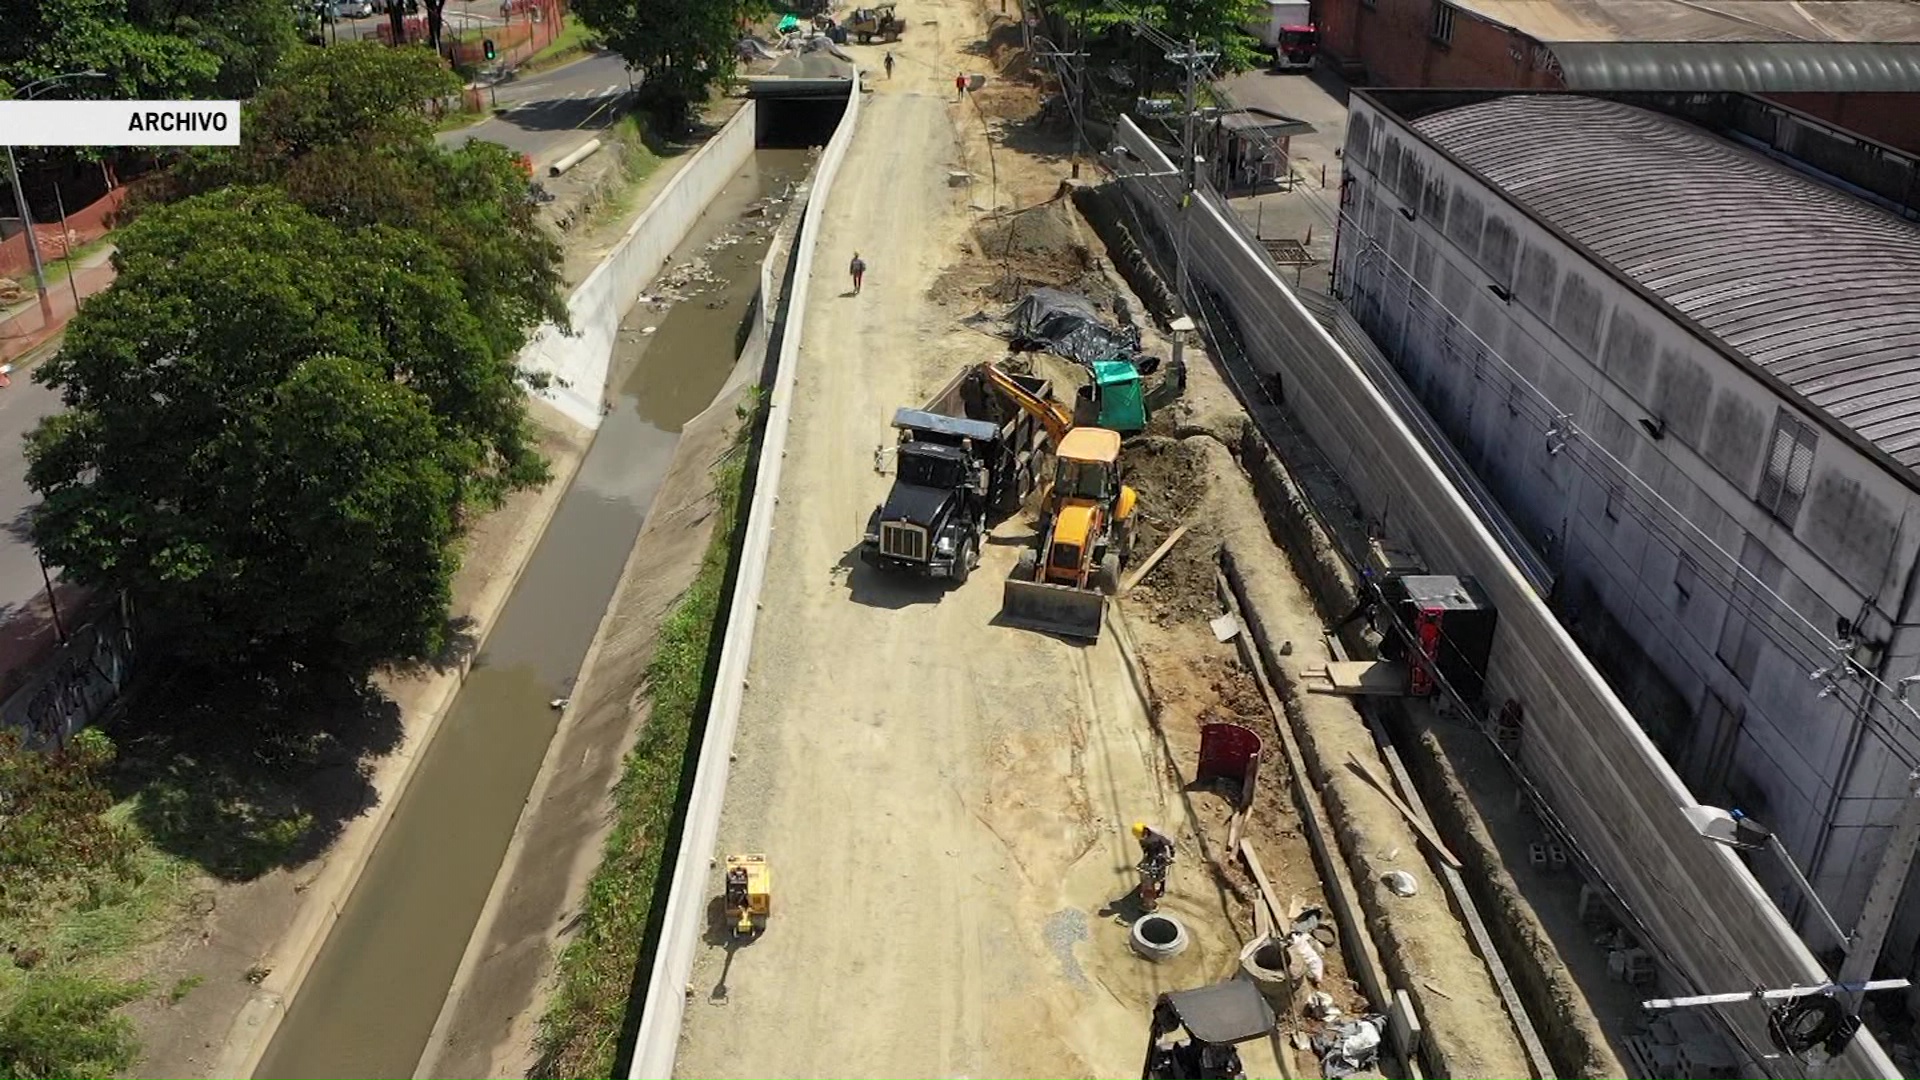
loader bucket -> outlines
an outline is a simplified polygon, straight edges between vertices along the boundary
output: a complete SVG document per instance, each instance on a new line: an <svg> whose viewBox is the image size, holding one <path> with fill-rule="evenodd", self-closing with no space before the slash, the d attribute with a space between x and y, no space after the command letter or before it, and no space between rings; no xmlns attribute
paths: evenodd
<svg viewBox="0 0 1920 1080"><path fill-rule="evenodd" d="M1082 590L1067 586L1041 583L1014 577L1006 580L1001 620L1009 625L1091 642L1100 639L1105 596L1097 590Z"/></svg>

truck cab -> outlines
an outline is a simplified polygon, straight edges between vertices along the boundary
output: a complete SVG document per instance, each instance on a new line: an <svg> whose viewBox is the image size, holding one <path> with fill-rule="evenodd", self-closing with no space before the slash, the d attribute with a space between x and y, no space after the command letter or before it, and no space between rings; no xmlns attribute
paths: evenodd
<svg viewBox="0 0 1920 1080"><path fill-rule="evenodd" d="M963 584L978 561L994 490L993 466L1003 432L990 422L902 408L896 415L894 426L900 430L894 481L885 501L871 513L861 544L861 561L880 569L946 578Z"/></svg>

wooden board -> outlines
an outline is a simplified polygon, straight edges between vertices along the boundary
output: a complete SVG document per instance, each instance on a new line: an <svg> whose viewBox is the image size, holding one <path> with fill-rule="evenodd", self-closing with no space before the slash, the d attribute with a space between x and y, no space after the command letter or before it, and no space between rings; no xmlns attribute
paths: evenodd
<svg viewBox="0 0 1920 1080"><path fill-rule="evenodd" d="M1331 661L1323 666L1302 670L1302 683L1309 692L1353 696L1406 696L1408 683L1407 670L1404 665L1382 661Z"/></svg>
<svg viewBox="0 0 1920 1080"><path fill-rule="evenodd" d="M1118 591L1123 596L1132 590L1165 556L1187 532L1189 527L1182 524L1166 537L1163 541L1121 584Z"/></svg>
<svg viewBox="0 0 1920 1080"><path fill-rule="evenodd" d="M1350 752L1347 763L1349 767L1363 778L1389 801L1421 838L1447 866L1457 871L1462 869L1462 864L1426 822L1420 818L1377 772Z"/></svg>

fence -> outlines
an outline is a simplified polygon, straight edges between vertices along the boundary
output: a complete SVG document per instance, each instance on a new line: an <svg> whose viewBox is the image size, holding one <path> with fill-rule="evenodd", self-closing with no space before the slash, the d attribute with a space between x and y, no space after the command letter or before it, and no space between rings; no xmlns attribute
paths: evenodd
<svg viewBox="0 0 1920 1080"><path fill-rule="evenodd" d="M1123 119L1116 136L1143 168L1121 181L1124 194L1165 250L1171 237L1184 248L1193 291L1210 301L1261 377L1284 376L1297 418L1372 518L1389 520L1391 531L1414 542L1437 571L1473 575L1494 602L1500 617L1489 678L1489 698L1522 701L1528 721L1520 756L1527 777L1542 790L1552 810L1667 961L1664 974L1691 992L1722 992L1823 982L1826 974L1734 853L1703 840L1686 816L1695 800L1445 473L1381 389L1287 288L1262 250L1246 237L1210 189L1183 200L1170 159L1132 121ZM1753 1067L1776 1076L1898 1076L1875 1040L1862 1030L1845 1053L1830 1062L1803 1062L1770 1053L1765 1012L1752 1004L1715 1010L1754 1059Z"/></svg>
<svg viewBox="0 0 1920 1080"><path fill-rule="evenodd" d="M470 28L443 25L442 40L443 50L451 61L463 67L474 67L491 62L509 69L519 66L557 39L564 30L566 10L563 0L507 0L500 7L501 21ZM415 15L403 19L402 28L407 42L424 42L429 38L426 17ZM392 23L384 21L377 28L378 39L384 43L392 43ZM492 40L496 49L496 58L489 62L485 56L485 43Z"/></svg>
<svg viewBox="0 0 1920 1080"><path fill-rule="evenodd" d="M28 232L21 230L0 243L0 276L17 288L0 285L0 363L11 362L57 334L76 311L81 301L111 285L115 273L110 264L90 256L89 249L107 236L129 188L118 186L90 205L67 211L64 230L60 222L36 223L31 231L46 273L47 300L44 308L37 300Z"/></svg>

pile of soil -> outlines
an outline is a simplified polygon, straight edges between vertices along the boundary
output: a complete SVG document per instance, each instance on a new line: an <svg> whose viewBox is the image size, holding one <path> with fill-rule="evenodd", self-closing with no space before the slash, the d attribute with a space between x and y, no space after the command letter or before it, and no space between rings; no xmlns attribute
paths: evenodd
<svg viewBox="0 0 1920 1080"><path fill-rule="evenodd" d="M991 219L974 228L969 256L954 263L936 280L930 295L939 304L1015 304L1035 287L1057 288L1084 295L1103 308L1110 308L1116 291L1105 273L1100 253L1088 243L1092 233L1082 230L1076 209L1069 199L1061 198L1024 210Z"/></svg>
<svg viewBox="0 0 1920 1080"><path fill-rule="evenodd" d="M1219 535L1200 510L1208 493L1211 478L1201 441L1149 436L1129 441L1123 452L1126 482L1139 493L1133 549L1135 560L1144 560L1174 529L1187 524L1189 532L1129 595L1145 601L1155 620L1163 625L1174 620L1208 620L1219 613L1215 576L1218 565Z"/></svg>

